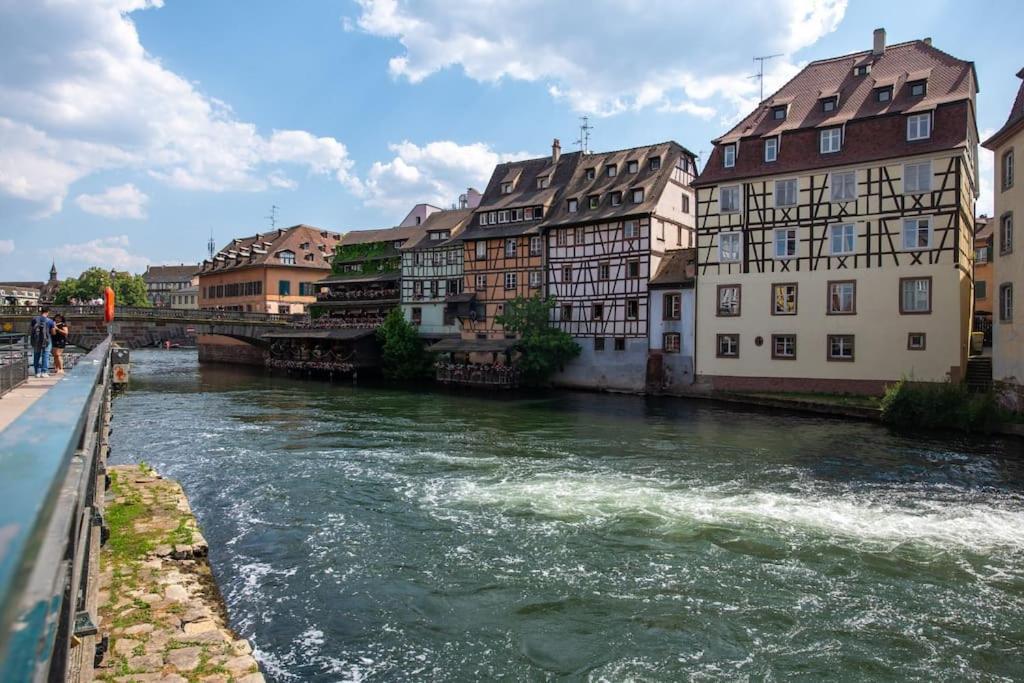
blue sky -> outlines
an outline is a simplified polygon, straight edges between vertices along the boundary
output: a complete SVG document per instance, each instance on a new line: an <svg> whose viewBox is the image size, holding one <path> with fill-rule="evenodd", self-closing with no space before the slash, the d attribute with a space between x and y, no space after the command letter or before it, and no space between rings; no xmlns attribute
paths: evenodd
<svg viewBox="0 0 1024 683"><path fill-rule="evenodd" d="M206 0L89 0L58 2L0 0L0 222L0 279L43 279L53 258L64 277L93 265L142 271L147 263L194 262L203 258L211 231L218 243L268 228L267 213L277 204L279 225L306 223L340 231L393 225L417 201L450 204L467 185L483 186L495 162L546 153L554 136L569 150L578 136L579 115L592 115L592 149L616 149L673 138L698 153L758 100L753 55L784 53L768 63L766 94L808 61L869 48L874 27L885 26L890 43L931 36L936 47L976 63L981 89L978 104L981 136L1003 123L1019 82L1013 74L1024 65L1018 43L1024 9L1016 2L950 2L910 3L828 0L765 0L735 3L726 17L715 4L671 0L597 0L584 4L559 0L485 1L308 0L301 2ZM991 206L991 160L986 156L980 212Z"/></svg>

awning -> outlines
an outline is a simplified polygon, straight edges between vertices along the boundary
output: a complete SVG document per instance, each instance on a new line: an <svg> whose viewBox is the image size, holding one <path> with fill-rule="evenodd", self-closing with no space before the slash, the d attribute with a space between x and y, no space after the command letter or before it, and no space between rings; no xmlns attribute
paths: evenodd
<svg viewBox="0 0 1024 683"><path fill-rule="evenodd" d="M475 293L461 293L459 294L454 294L446 296L445 301L449 303L467 303L473 301L475 298Z"/></svg>
<svg viewBox="0 0 1024 683"><path fill-rule="evenodd" d="M397 281L400 277L400 271L390 271L383 273L363 276L358 274L346 275L342 274L329 276L313 283L317 285L342 284L351 283L355 284L362 283L369 283L387 281Z"/></svg>
<svg viewBox="0 0 1024 683"><path fill-rule="evenodd" d="M276 332L264 334L262 338L267 339L301 339L324 340L354 340L375 334L375 328L346 328L334 329L326 328L324 329L298 329L286 332Z"/></svg>
<svg viewBox="0 0 1024 683"><path fill-rule="evenodd" d="M498 339L463 339L444 339L430 346L427 350L431 352L506 352L515 346L518 340Z"/></svg>

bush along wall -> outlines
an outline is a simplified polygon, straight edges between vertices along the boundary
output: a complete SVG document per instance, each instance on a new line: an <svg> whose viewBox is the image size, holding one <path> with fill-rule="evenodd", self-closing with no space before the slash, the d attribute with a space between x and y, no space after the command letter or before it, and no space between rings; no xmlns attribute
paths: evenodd
<svg viewBox="0 0 1024 683"><path fill-rule="evenodd" d="M1009 417L999 404L993 392L971 393L964 384L944 383L915 383L904 378L887 388L880 405L882 421L898 428L953 429L968 432L990 432Z"/></svg>

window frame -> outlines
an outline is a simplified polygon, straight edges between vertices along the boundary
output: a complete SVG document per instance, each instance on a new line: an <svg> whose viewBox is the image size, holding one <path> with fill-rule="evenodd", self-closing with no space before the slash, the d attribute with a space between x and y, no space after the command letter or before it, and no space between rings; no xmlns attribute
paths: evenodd
<svg viewBox="0 0 1024 683"><path fill-rule="evenodd" d="M719 263L741 263L743 258L743 231L734 230L732 231L718 232L718 257ZM725 236L732 236L737 235L738 243L736 253L736 258L725 258L723 254L722 239Z"/></svg>
<svg viewBox="0 0 1024 683"><path fill-rule="evenodd" d="M662 321L668 321L681 320L681 294L677 292L669 292L662 295Z"/></svg>
<svg viewBox="0 0 1024 683"><path fill-rule="evenodd" d="M923 160L925 161L908 162L904 163L903 168L902 186L903 194L923 194L932 191L934 174L932 168L932 164L931 160ZM927 173L924 175L927 179L927 187L922 189L918 184L912 190L908 186L908 180L911 168L918 169L927 168ZM921 178L919 171L915 171L914 175L915 179L915 183L919 183Z"/></svg>
<svg viewBox="0 0 1024 683"><path fill-rule="evenodd" d="M1000 217L999 228L999 252L1000 256L1008 255L1013 253L1014 243L1014 231L1013 210L1004 212Z"/></svg>
<svg viewBox="0 0 1024 683"><path fill-rule="evenodd" d="M640 320L640 299L636 298L630 298L625 300L625 316L626 320Z"/></svg>
<svg viewBox="0 0 1024 683"><path fill-rule="evenodd" d="M566 209L568 213L578 213L578 198L568 198L566 201Z"/></svg>
<svg viewBox="0 0 1024 683"><path fill-rule="evenodd" d="M487 273L479 273L475 275L474 287L474 291L487 291Z"/></svg>
<svg viewBox="0 0 1024 683"><path fill-rule="evenodd" d="M723 146L723 164L724 168L734 168L735 166L737 151L735 143L730 143Z"/></svg>
<svg viewBox="0 0 1024 683"><path fill-rule="evenodd" d="M559 311L559 322L572 322L573 318L573 308L574 308L572 303L561 303Z"/></svg>
<svg viewBox="0 0 1024 683"><path fill-rule="evenodd" d="M518 253L518 240L515 238L506 238L503 251L505 259L516 258Z"/></svg>
<svg viewBox="0 0 1024 683"><path fill-rule="evenodd" d="M598 194L588 195L588 210L594 210L599 208L600 198Z"/></svg>
<svg viewBox="0 0 1024 683"><path fill-rule="evenodd" d="M906 140L909 142L916 142L931 139L933 128L932 112L924 112L922 113L914 113L907 115L906 132ZM927 130L925 134L921 135L921 121L927 121ZM918 122L916 126L917 132L915 136L911 136L911 130L913 126L913 122Z"/></svg>
<svg viewBox="0 0 1024 683"><path fill-rule="evenodd" d="M533 235L530 237L529 248L529 256L541 256L543 252L543 241L540 235Z"/></svg>
<svg viewBox="0 0 1024 683"><path fill-rule="evenodd" d="M830 362L855 362L856 354L856 343L854 334L827 334L826 359ZM850 339L849 349L850 353L849 356L833 355L833 340Z"/></svg>
<svg viewBox="0 0 1024 683"><path fill-rule="evenodd" d="M597 281L611 281L610 272L610 267L611 263L610 260L600 260L597 265Z"/></svg>
<svg viewBox="0 0 1024 683"><path fill-rule="evenodd" d="M653 156L648 158L648 167L650 171L659 171L661 168L661 156Z"/></svg>
<svg viewBox="0 0 1024 683"><path fill-rule="evenodd" d="M604 322L604 303L603 302L599 303L591 303L591 321L597 321Z"/></svg>
<svg viewBox="0 0 1024 683"><path fill-rule="evenodd" d="M608 193L609 195L610 205L614 207L621 205L622 201L622 195L621 191L612 191Z"/></svg>
<svg viewBox="0 0 1024 683"><path fill-rule="evenodd" d="M763 158L765 163L775 163L778 159L779 136L771 136L764 139L764 153ZM769 158L769 149L771 149L771 158ZM769 142L772 145L769 147Z"/></svg>
<svg viewBox="0 0 1024 683"><path fill-rule="evenodd" d="M831 316L849 316L857 314L857 281L854 279L845 279L841 280L831 280L827 281L826 294L826 315ZM839 310L834 310L832 305L833 301L833 288L842 285L852 285L851 310L847 311Z"/></svg>
<svg viewBox="0 0 1024 683"><path fill-rule="evenodd" d="M1012 147L1003 152L1000 161L1000 187L1001 191L1006 191L1013 187L1014 183L1015 167L1015 159L1014 148Z"/></svg>
<svg viewBox="0 0 1024 683"><path fill-rule="evenodd" d="M770 303L770 312L772 316L787 317L793 317L798 315L799 307L798 308L799 296L799 286L797 282L782 282L771 284L770 292L771 296ZM793 287L793 310L790 312L779 312L777 306L778 299L777 298L776 290L782 287Z"/></svg>
<svg viewBox="0 0 1024 683"><path fill-rule="evenodd" d="M634 159L626 161L626 172L629 174L635 174L639 173L639 161Z"/></svg>
<svg viewBox="0 0 1024 683"><path fill-rule="evenodd" d="M912 351L924 351L927 347L927 335L923 332L909 332L907 339L907 350ZM921 341L920 345L913 344L914 337L920 337Z"/></svg>
<svg viewBox="0 0 1024 683"><path fill-rule="evenodd" d="M837 97L834 96L822 98L821 109L822 113L830 113L835 112L838 107Z"/></svg>
<svg viewBox="0 0 1024 683"><path fill-rule="evenodd" d="M900 235L901 251L908 252L926 251L934 248L934 230L931 216L915 216L903 218L901 224L901 231ZM915 237L920 235L921 221L927 221L927 226L926 230L927 238L927 244L924 246L907 246L907 227L912 223L916 224L914 233Z"/></svg>
<svg viewBox="0 0 1024 683"><path fill-rule="evenodd" d="M636 279L640 278L641 267L640 266L640 259L636 258L627 259L626 266L626 279Z"/></svg>
<svg viewBox="0 0 1024 683"><path fill-rule="evenodd" d="M716 336L716 358L740 358L740 333L718 333ZM733 341L733 349L731 353L722 353L722 342L728 339Z"/></svg>
<svg viewBox="0 0 1024 683"><path fill-rule="evenodd" d="M626 338L622 336L613 337L613 349L616 351L626 351Z"/></svg>
<svg viewBox="0 0 1024 683"><path fill-rule="evenodd" d="M859 198L859 189L857 179L857 170L849 170L847 171L834 171L829 174L830 203L841 203L855 201ZM853 176L853 197L841 196L837 197L836 190L837 186L836 179L839 176ZM845 189L846 183L844 182L839 186Z"/></svg>
<svg viewBox="0 0 1024 683"><path fill-rule="evenodd" d="M678 332L663 332L662 347L663 352L668 353L681 353L681 334ZM670 345L668 340L674 337L674 343Z"/></svg>
<svg viewBox="0 0 1024 683"><path fill-rule="evenodd" d="M912 81L907 83L907 88L908 96L913 97L923 97L927 95L927 79L919 79L921 80ZM921 87L921 93L915 93L914 90L916 87Z"/></svg>
<svg viewBox="0 0 1024 683"><path fill-rule="evenodd" d="M771 119L774 121L782 121L786 120L788 113L788 105L776 105L771 108Z"/></svg>
<svg viewBox="0 0 1024 683"><path fill-rule="evenodd" d="M819 154L836 154L842 151L842 128L837 126L833 126L819 130ZM825 144L827 138L830 142L837 141L837 146L833 149L825 149Z"/></svg>
<svg viewBox="0 0 1024 683"><path fill-rule="evenodd" d="M999 285L998 307L999 309L999 320L1000 324L1013 322L1014 295L1013 288L1013 282L1004 282Z"/></svg>
<svg viewBox="0 0 1024 683"><path fill-rule="evenodd" d="M885 86L881 87L875 88L875 101L879 103L887 103L892 102L893 96L893 86Z"/></svg>
<svg viewBox="0 0 1024 683"><path fill-rule="evenodd" d="M719 192L718 203L719 213L740 213L742 206L742 199L740 195L740 185L726 185L719 187ZM723 194L724 196L727 190L731 193L735 190L735 205L731 208L723 208Z"/></svg>
<svg viewBox="0 0 1024 683"><path fill-rule="evenodd" d="M618 175L617 170L617 164L606 164L604 168L605 177L612 178L610 177L615 177Z"/></svg>
<svg viewBox="0 0 1024 683"><path fill-rule="evenodd" d="M784 227L782 228L774 228L772 231L772 254L773 260L781 261L799 258L799 232L797 227ZM793 232L792 240L794 249L792 254L788 254L778 255L778 243L779 245L778 235L784 232L788 234L785 240L787 247L790 240L788 233Z"/></svg>
<svg viewBox="0 0 1024 683"><path fill-rule="evenodd" d="M794 333L773 333L771 336L771 356L772 360L797 360L797 335ZM777 353L777 341L792 339L792 355L781 355Z"/></svg>
<svg viewBox="0 0 1024 683"><path fill-rule="evenodd" d="M630 191L631 203L636 204L640 204L644 202L645 198L645 191L643 187L638 188L632 188ZM637 193L639 193L639 199L637 199Z"/></svg>
<svg viewBox="0 0 1024 683"><path fill-rule="evenodd" d="M564 284L568 284L573 282L573 269L572 264L565 264L562 266L561 281Z"/></svg>
<svg viewBox="0 0 1024 683"><path fill-rule="evenodd" d="M933 301L933 280L932 276L916 276L914 277L903 277L899 278L899 290L898 294L899 300L899 311L900 315L927 315L932 313ZM909 310L905 308L904 293L904 282L924 281L928 282L927 305L927 309L923 310Z"/></svg>
<svg viewBox="0 0 1024 683"><path fill-rule="evenodd" d="M628 219L623 222L623 235L624 239L639 239L641 235L640 224L638 219ZM628 230L628 228L632 225L633 231ZM629 234L631 232L634 234Z"/></svg>
<svg viewBox="0 0 1024 683"><path fill-rule="evenodd" d="M542 285L542 272L539 270L530 270L528 275L529 283L529 287L535 289L539 289Z"/></svg>
<svg viewBox="0 0 1024 683"><path fill-rule="evenodd" d="M828 226L829 248L830 256L847 256L857 254L857 240L858 236L857 225L855 222L843 222L841 223L833 223ZM850 227L852 230L852 246L850 250L841 250L837 251L835 248L836 229ZM840 236L841 243L845 243L844 236Z"/></svg>
<svg viewBox="0 0 1024 683"><path fill-rule="evenodd" d="M518 275L517 271L506 271L504 274L504 288L506 291L518 289Z"/></svg>
<svg viewBox="0 0 1024 683"><path fill-rule="evenodd" d="M740 317L742 313L742 285L738 283L734 284L719 284L716 288L716 317L727 318ZM722 291L731 289L736 289L736 304L734 313L729 313L723 312L722 301Z"/></svg>
<svg viewBox="0 0 1024 683"><path fill-rule="evenodd" d="M799 205L799 180L796 178L783 178L774 181L773 200L773 206L777 208L782 207L790 207ZM779 195L780 187L791 187L793 188L793 201L789 203L779 203Z"/></svg>

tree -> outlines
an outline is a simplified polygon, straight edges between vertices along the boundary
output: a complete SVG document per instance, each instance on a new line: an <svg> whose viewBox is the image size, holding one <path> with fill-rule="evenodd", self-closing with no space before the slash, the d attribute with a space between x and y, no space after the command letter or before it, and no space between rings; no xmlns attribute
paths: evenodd
<svg viewBox="0 0 1024 683"><path fill-rule="evenodd" d="M66 305L73 299L80 301L88 301L103 297L106 287L111 286L115 293L115 298L117 306L138 307L151 306L146 296L146 285L141 275L134 275L124 272L115 272L113 280L108 270L94 266L85 271L77 278L68 278L61 283L55 296L55 304Z"/></svg>
<svg viewBox="0 0 1024 683"><path fill-rule="evenodd" d="M516 347L522 355L516 363L525 384L543 385L556 371L563 369L566 363L579 355L581 350L568 333L551 325L551 313L556 305L555 299L535 297L529 298L519 297L505 304L504 313L495 319L507 331L520 336Z"/></svg>
<svg viewBox="0 0 1024 683"><path fill-rule="evenodd" d="M433 357L424 349L424 342L413 325L406 320L401 310L396 308L389 313L384 322L377 330L376 334L382 345L383 373L389 379L395 381L411 381L424 379L430 376L433 364Z"/></svg>

